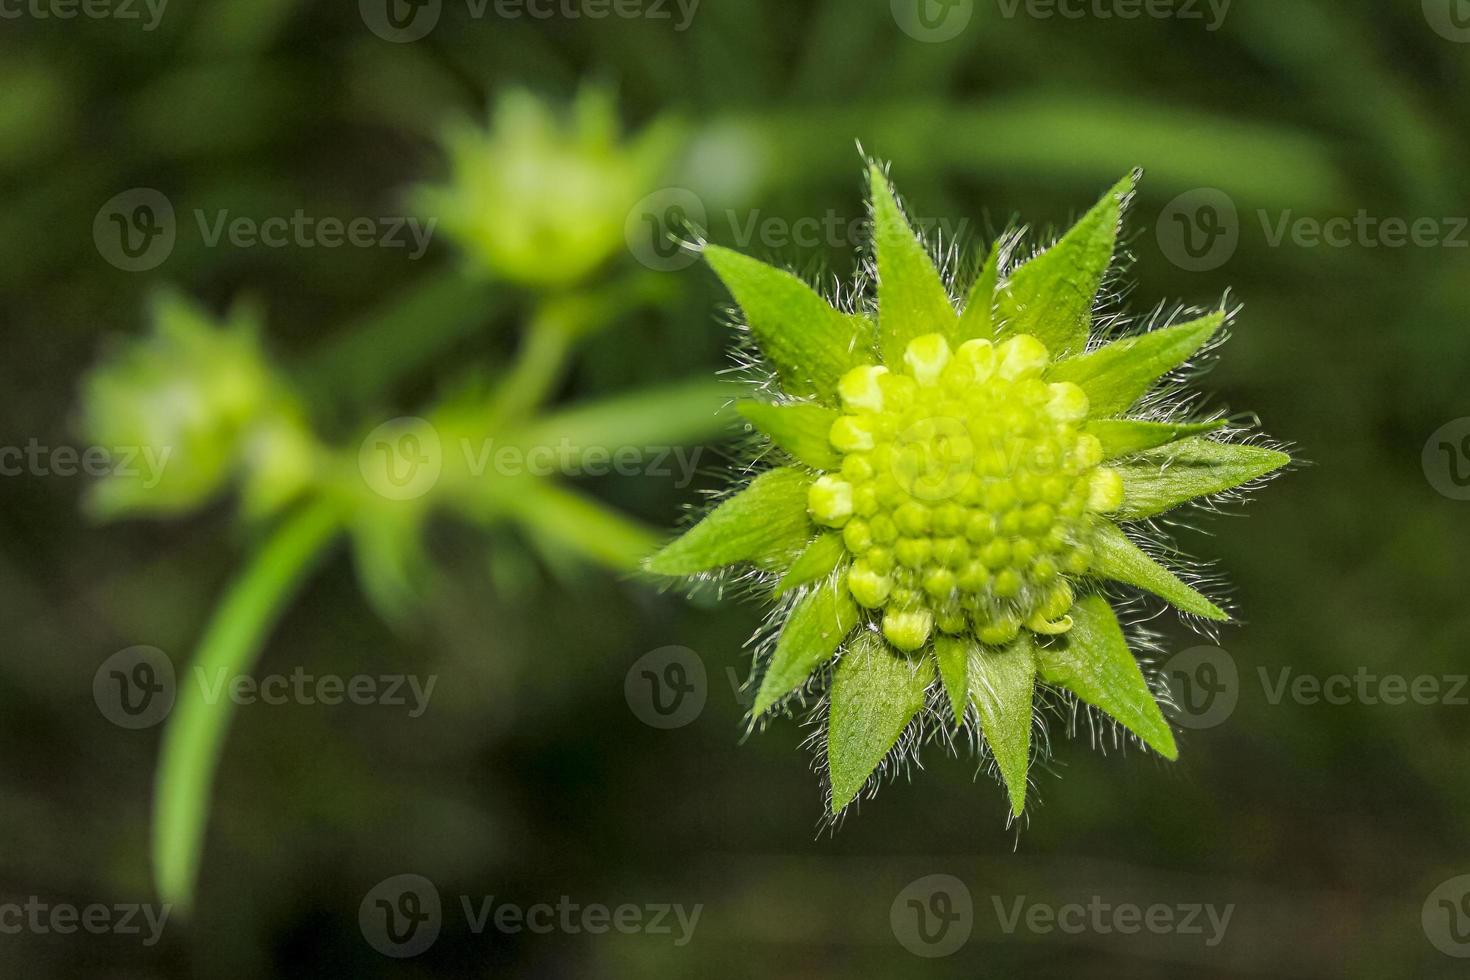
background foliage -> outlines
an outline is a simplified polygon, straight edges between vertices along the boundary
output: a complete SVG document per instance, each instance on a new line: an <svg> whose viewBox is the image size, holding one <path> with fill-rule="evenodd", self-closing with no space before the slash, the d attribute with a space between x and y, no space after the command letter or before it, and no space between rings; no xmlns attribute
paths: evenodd
<svg viewBox="0 0 1470 980"><path fill-rule="evenodd" d="M269 309L268 348L301 378L341 436L367 417L410 413L471 363L504 364L517 343L518 306L499 289L446 339L411 320L357 333L399 295L460 261L442 240L417 264L390 249L212 249L186 234L159 271L129 275L100 259L90 231L101 202L131 187L157 187L183 208L257 215L400 214L408 186L443 172L436 134L513 85L565 100L587 79L611 84L630 128L671 113L684 121L689 148L672 180L706 204L710 239L809 271L850 272L852 242L739 241L748 219L861 216L861 147L885 160L920 215L973 219L972 248L1021 216L1060 227L1133 165L1147 171L1131 220L1138 295L1209 305L1227 285L1247 309L1210 386L1226 404L1251 408L1316 464L1285 479L1207 547L1234 581L1247 624L1221 636L1242 675L1241 703L1225 725L1184 735L1176 766L1063 741L1023 834L1005 829L1003 799L964 762L928 754L929 779L890 788L833 837L815 835L822 802L793 724L744 741L731 677L744 677L755 607L687 601L597 570L549 566L479 537L438 542L450 569L421 630L393 631L371 612L339 551L275 631L262 670L439 675L431 711L300 706L241 710L226 750L195 915L149 950L120 936L0 935L0 963L8 976L1012 976L1450 976L1458 965L1425 941L1419 909L1437 883L1466 871L1465 706L1271 704L1256 672L1465 674L1465 504L1438 493L1419 462L1430 433L1466 412L1470 295L1464 247L1272 246L1258 216L1463 216L1470 48L1434 31L1417 3L1237 0L1218 32L1191 20L1005 17L1009 5L976 0L971 26L951 42L921 43L898 29L887 3L705 2L683 32L672 19L472 19L455 3L424 41L391 45L367 30L354 5L202 0L169 6L154 32L124 21L13 19L0 24L0 318L4 324L3 443L73 444L78 380L112 337L142 333L146 296L169 281L217 311L245 291ZM28 475L0 477L0 610L8 645L0 676L0 896L78 903L151 901L147 827L159 729L126 733L100 716L90 696L93 673L110 652L143 642L185 659L249 538L221 505L182 522L93 525L82 514L83 480ZM471 935L455 915L432 951L404 964L383 958L361 939L357 904L376 881L408 870L430 877L445 896L705 903L695 941L679 949L660 936ZM588 339L557 400L589 399L720 370L729 338L712 311L728 300L698 265L668 274L668 295ZM1098 893L1120 900L1238 903L1228 940L1213 950L1174 937L1002 934L990 895L1059 902ZM886 916L904 884L937 871L961 876L976 898L977 933L955 957L920 961L895 942ZM705 711L688 727L662 732L640 723L621 695L626 670L643 653L673 643L698 652L711 677ZM1224 190L1240 210L1240 248L1220 269L1189 273L1162 252L1154 228L1171 199L1202 186ZM583 489L658 527L696 492L643 477L582 481ZM1170 651L1203 641L1163 622Z"/></svg>

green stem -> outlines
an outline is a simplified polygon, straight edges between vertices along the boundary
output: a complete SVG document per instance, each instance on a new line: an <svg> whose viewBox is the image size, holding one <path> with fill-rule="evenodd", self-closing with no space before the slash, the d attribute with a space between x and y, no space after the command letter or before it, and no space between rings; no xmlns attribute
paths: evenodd
<svg viewBox="0 0 1470 980"><path fill-rule="evenodd" d="M547 397L562 375L568 360L575 331L569 323L563 307L553 302L539 310L531 322L513 368L497 387L488 412L488 422L492 432L508 421L529 416Z"/></svg>
<svg viewBox="0 0 1470 980"><path fill-rule="evenodd" d="M234 706L215 679L231 680L250 671L270 631L310 569L342 525L337 509L324 503L312 503L291 517L276 530L230 587L206 629L189 673L199 683L182 683L164 738L156 786L153 832L154 873L161 898L184 911L191 902L208 814L210 793ZM213 699L205 694L207 686L217 693Z"/></svg>

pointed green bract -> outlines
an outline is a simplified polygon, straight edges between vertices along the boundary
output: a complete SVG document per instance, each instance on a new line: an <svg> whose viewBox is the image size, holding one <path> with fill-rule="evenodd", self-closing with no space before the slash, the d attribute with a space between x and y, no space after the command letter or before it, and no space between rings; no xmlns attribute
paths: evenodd
<svg viewBox="0 0 1470 980"><path fill-rule="evenodd" d="M997 300L1004 330L1011 335L1028 334L1037 337L1057 356L1081 353L1086 347L1094 305L1114 252L1123 208L1138 178L1135 172L1121 181L1054 246L1014 270Z"/></svg>
<svg viewBox="0 0 1470 980"><path fill-rule="evenodd" d="M998 239L993 245L976 281L969 292L966 304L961 316L955 339L959 343L972 339L993 340L995 333L994 314L995 296L998 283L1001 243Z"/></svg>
<svg viewBox="0 0 1470 980"><path fill-rule="evenodd" d="M1005 782L1013 813L1019 816L1024 811L1031 738L1036 661L1031 632L1023 630L1016 641L1004 648L990 648L974 644L969 663L969 697L979 713L982 732Z"/></svg>
<svg viewBox="0 0 1470 980"><path fill-rule="evenodd" d="M1229 621L1229 616L1204 596L1154 560L1134 544L1120 528L1108 521L1101 521L1096 524L1093 545L1095 551L1090 574L1140 588L1157 595L1183 611L1216 621Z"/></svg>
<svg viewBox="0 0 1470 980"><path fill-rule="evenodd" d="M1049 381L1070 382L1080 385L1088 395L1091 417L1100 418L1118 414L1128 409L1163 375L1184 363L1206 343L1224 323L1225 313L1218 312L1191 322L1120 340L1086 354L1054 365L1048 373Z"/></svg>
<svg viewBox="0 0 1470 980"><path fill-rule="evenodd" d="M1223 428L1227 423L1223 420L1199 423L1164 423L1122 419L1096 419L1085 424L1084 431L1100 440L1103 450L1103 462L1156 448L1186 437L1205 434Z"/></svg>
<svg viewBox="0 0 1470 980"><path fill-rule="evenodd" d="M761 715L779 700L801 686L812 672L830 660L841 643L858 623L859 611L847 590L845 577L839 577L824 584L797 602L790 613L762 682L752 710L753 717Z"/></svg>
<svg viewBox="0 0 1470 980"><path fill-rule="evenodd" d="M928 252L903 215L884 174L875 166L870 169L873 217L873 231L878 270L879 324L883 357L888 364L901 364L905 347L910 340L926 334L939 333L949 338L954 338L958 319L939 274Z"/></svg>
<svg viewBox="0 0 1470 980"><path fill-rule="evenodd" d="M1122 520L1146 518L1162 513L1191 500L1229 490L1270 473L1290 463L1290 457L1280 452L1253 446L1220 443L1194 436L1113 466L1123 479L1125 501L1113 517Z"/></svg>
<svg viewBox="0 0 1470 980"><path fill-rule="evenodd" d="M798 461L819 470L834 470L841 466L841 459L831 446L829 435L832 425L841 415L838 411L813 403L773 404L753 401L742 401L737 404L737 409L747 420Z"/></svg>
<svg viewBox="0 0 1470 980"><path fill-rule="evenodd" d="M923 656L911 658L893 651L876 633L864 632L856 639L836 669L832 685L828 737L828 760L832 791L831 812L839 813L853 800L882 761L889 754L911 720L925 704L926 692L935 677L933 659Z"/></svg>
<svg viewBox="0 0 1470 980"><path fill-rule="evenodd" d="M1177 747L1171 731L1127 643L1113 611L1104 598L1094 595L1080 600L1072 608L1073 628L1057 643L1036 648L1041 677L1047 683L1067 689L1085 702L1102 710L1166 758L1177 759Z"/></svg>
<svg viewBox="0 0 1470 980"><path fill-rule="evenodd" d="M840 534L828 531L821 534L813 540L780 579L772 594L779 596L794 589L824 578L846 562L847 553Z"/></svg>
<svg viewBox="0 0 1470 980"><path fill-rule="evenodd" d="M787 562L807 544L813 529L806 511L807 491L812 479L807 473L793 468L780 468L758 475L745 490L717 506L708 516L646 561L646 570L660 575L689 575L744 561L767 565Z"/></svg>
<svg viewBox="0 0 1470 980"><path fill-rule="evenodd" d="M947 635L941 635L933 641L934 656L957 726L963 725L965 712L969 697L968 684L968 665L974 642L966 638Z"/></svg>
<svg viewBox="0 0 1470 980"><path fill-rule="evenodd" d="M872 342L866 319L836 310L812 288L792 274L727 249L711 245L704 249L705 258L728 288L744 314L761 351L779 373L785 392L796 395L814 394L826 401L834 401L837 381L849 369L866 356Z"/></svg>

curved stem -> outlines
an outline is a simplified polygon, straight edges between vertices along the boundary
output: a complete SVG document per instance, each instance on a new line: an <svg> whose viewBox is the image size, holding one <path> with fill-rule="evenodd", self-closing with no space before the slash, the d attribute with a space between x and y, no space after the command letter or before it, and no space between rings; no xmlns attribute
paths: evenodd
<svg viewBox="0 0 1470 980"><path fill-rule="evenodd" d="M250 671L267 636L310 569L342 526L337 509L320 502L307 505L279 526L228 589L206 629L188 674L195 682L178 684L178 696L164 738L156 785L152 844L155 879L162 899L185 911L192 897L209 809L210 790L234 707L226 692L232 679Z"/></svg>

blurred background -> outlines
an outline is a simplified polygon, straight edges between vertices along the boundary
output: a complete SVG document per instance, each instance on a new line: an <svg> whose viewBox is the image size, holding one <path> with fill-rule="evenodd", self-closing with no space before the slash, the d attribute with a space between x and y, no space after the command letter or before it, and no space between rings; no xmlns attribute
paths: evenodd
<svg viewBox="0 0 1470 980"><path fill-rule="evenodd" d="M1465 183L1470 6L1460 0L1131 3L1127 0L633 0L91 3L0 0L0 314L5 336L0 529L0 972L25 977L1171 977L1430 977L1463 975L1470 945L1466 522L1470 512L1470 206ZM1181 760L1173 765L1057 730L1024 829L1007 828L1001 790L940 750L829 833L804 729L789 720L744 738L742 695L758 605L658 590L630 573L631 556L716 488L740 438L709 391L732 343L715 277L668 241L684 228L832 284L851 275L862 240L862 152L886 161L919 224L971 255L1022 217L1041 232L1065 226L1132 166L1147 172L1127 224L1134 269L1124 309L1237 300L1245 310L1207 386L1214 404L1251 411L1309 462L1232 516L1192 518L1179 543L1228 572L1244 620L1213 643L1164 617L1165 672L1196 684L1180 708ZM149 851L155 779L168 723L117 714L109 658L143 645L176 671L180 713L191 661L229 585L298 513L307 471L346 494L368 432L393 419L428 417L448 441L456 404L519 390L514 433L476 430L475 439L619 441L695 462L543 478L480 476L399 526L387 507L325 545L262 632L254 677L379 678L363 704L296 697L239 704L226 734L191 912L163 915ZM88 448L125 449L129 415L165 378L209 402L258 357L281 434L212 464L180 451L169 479L207 464L230 472L152 509L100 489L76 461ZM259 324L242 348L118 368L155 328L163 288L195 341L232 314ZM423 942L384 935L382 908L427 916ZM672 711L650 682L677 660L687 688ZM518 926L537 903L577 907L547 932ZM241 433L202 427L204 454ZM366 220L355 244L326 223Z"/></svg>

